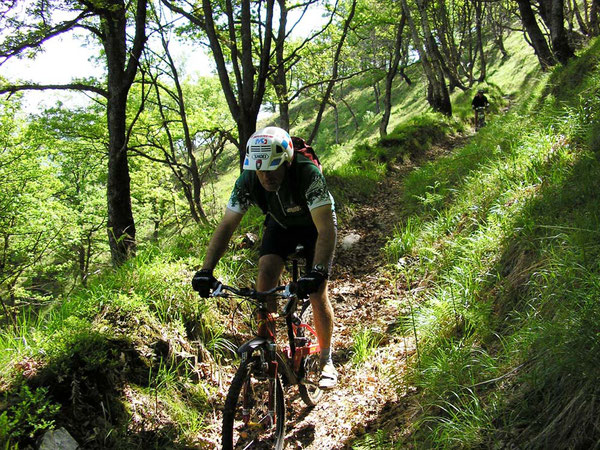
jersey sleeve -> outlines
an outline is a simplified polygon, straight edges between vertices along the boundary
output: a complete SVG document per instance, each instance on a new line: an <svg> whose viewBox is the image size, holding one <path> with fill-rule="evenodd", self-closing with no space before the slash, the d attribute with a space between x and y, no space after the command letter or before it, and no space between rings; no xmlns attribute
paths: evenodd
<svg viewBox="0 0 600 450"><path fill-rule="evenodd" d="M244 173L241 174L236 181L232 191L227 205L227 209L240 214L244 214L248 210L252 203L251 196L246 179L246 177L244 177Z"/></svg>
<svg viewBox="0 0 600 450"><path fill-rule="evenodd" d="M333 210L334 203L333 199L328 190L324 177L320 171L313 163L306 165L302 178L304 180L303 189L309 211L324 205L331 205Z"/></svg>

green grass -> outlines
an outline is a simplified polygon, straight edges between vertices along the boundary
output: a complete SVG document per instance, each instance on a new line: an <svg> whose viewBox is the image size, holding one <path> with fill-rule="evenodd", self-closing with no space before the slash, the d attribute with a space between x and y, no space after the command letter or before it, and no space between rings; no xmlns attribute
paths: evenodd
<svg viewBox="0 0 600 450"><path fill-rule="evenodd" d="M406 179L403 196L405 215L384 250L391 276L399 286L427 288L398 293L399 300L410 298L409 313L397 319L404 337L416 337L418 346L406 382L418 388L419 415L403 442L394 430L377 430L354 443L352 448L487 448L499 442L537 448L558 444L586 447L598 441L598 406L600 295L599 239L600 117L598 42L570 65L541 75L531 51L516 32L507 39L513 58L492 58L485 86L492 105L489 126L451 154L423 166ZM0 374L4 396L0 418L0 443L11 446L18 433L38 433L55 419L73 425L81 415L97 421L86 429L71 427L77 438L87 438L92 427L101 446L202 446L217 396L215 382L193 371L189 359L197 354L206 370L235 358L222 311L213 303L197 298L188 283L201 263L212 229L193 225L156 244L142 245L138 256L120 268L91 276L88 286L47 303L47 307L22 310L13 325L0 330ZM340 144L335 144L333 113L326 114L315 145L340 211L358 208L396 164L417 159L429 146L470 129L470 101L476 87L452 93L454 119L429 113L419 66L409 68L412 87L397 79L388 137L380 140L371 87L353 83L345 94L360 122L357 130L349 112L340 106ZM215 274L224 282L250 286L256 275L256 249L241 245L244 232L260 234L262 217L255 209L247 215ZM236 163L221 170L205 194L205 203L213 218L219 218L238 170ZM367 327L355 332L351 363L357 367L374 356L382 336ZM308 102L293 107L295 135L309 131L315 106ZM33 446L33 437L18 442ZM10 425L13 436L1 435ZM97 405L104 405L102 418Z"/></svg>
<svg viewBox="0 0 600 450"><path fill-rule="evenodd" d="M419 345L408 382L421 388L418 400L423 411L406 442L418 442L424 446L451 448L489 447L495 442L510 442L530 448L563 447L586 447L598 442L599 417L593 412L598 406L598 325L600 321L599 291L600 169L596 131L600 122L598 41L570 65L554 70L504 117L496 119L463 148L412 173L406 180L404 196L408 216L397 228L385 251L392 270L407 287L419 280L420 294L410 294L415 302L410 320L414 325Z"/></svg>
<svg viewBox="0 0 600 450"><path fill-rule="evenodd" d="M373 330L370 328L362 328L356 332L353 337L353 343L351 351L351 361L353 365L358 367L370 359L375 353L379 345L383 338L382 334Z"/></svg>

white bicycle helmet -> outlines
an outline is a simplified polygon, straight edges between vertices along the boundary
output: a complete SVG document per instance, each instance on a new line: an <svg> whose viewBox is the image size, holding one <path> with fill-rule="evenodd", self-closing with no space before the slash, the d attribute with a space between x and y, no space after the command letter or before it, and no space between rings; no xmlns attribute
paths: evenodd
<svg viewBox="0 0 600 450"><path fill-rule="evenodd" d="M293 157L293 145L289 134L283 129L276 127L267 127L255 132L248 140L246 146L246 154L243 166L243 169L250 170L270 171L275 170L287 161L291 161Z"/></svg>

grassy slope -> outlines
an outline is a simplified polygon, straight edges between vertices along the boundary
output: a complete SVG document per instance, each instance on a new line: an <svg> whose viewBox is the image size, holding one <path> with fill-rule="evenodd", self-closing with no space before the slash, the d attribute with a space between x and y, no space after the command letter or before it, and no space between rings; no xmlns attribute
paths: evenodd
<svg viewBox="0 0 600 450"><path fill-rule="evenodd" d="M411 437L397 441L396 447L404 448L409 441L418 446L454 448L521 446L528 448L589 448L599 442L598 396L600 303L600 276L598 235L600 222L599 178L600 40L568 65L548 75L520 77L513 110L496 119L467 146L412 173L406 181L405 200L411 214L388 245L387 254L394 265L390 274L406 285L406 290L418 306L414 316L398 318L400 323L417 323L419 350L414 357L411 378L405 381L421 388L417 400L422 413L413 425ZM372 441L366 438L358 449Z"/></svg>

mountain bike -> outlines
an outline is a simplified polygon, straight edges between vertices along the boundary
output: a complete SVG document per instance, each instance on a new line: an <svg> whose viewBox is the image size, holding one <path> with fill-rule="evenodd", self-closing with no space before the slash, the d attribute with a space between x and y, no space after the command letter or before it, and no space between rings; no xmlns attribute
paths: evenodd
<svg viewBox="0 0 600 450"><path fill-rule="evenodd" d="M318 385L320 374L320 351L315 330L307 321L310 303L308 299L299 299L295 292L298 270L297 257L293 257L292 282L261 293L249 288L235 288L220 283L211 295L215 297L237 297L253 305L256 330L256 336L240 346L237 351L241 358L241 363L231 383L224 406L222 428L222 449L245 448L269 448L282 449L284 445L285 427L285 403L283 386L297 385L300 396L307 406L315 406L324 394ZM279 347L276 338L276 322L283 317L287 332L287 343ZM287 300L280 314L272 310L273 300Z"/></svg>
<svg viewBox="0 0 600 450"><path fill-rule="evenodd" d="M486 124L485 118L485 114L486 108L482 106L480 106L475 108L477 120L475 125L476 131L485 126Z"/></svg>

